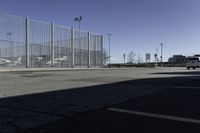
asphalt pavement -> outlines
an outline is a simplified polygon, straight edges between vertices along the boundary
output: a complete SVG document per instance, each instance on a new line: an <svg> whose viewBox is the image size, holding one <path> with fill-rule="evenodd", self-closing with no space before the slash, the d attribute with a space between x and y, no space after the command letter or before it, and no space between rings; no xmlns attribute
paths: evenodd
<svg viewBox="0 0 200 133"><path fill-rule="evenodd" d="M151 75L159 75L159 77L151 77L138 79L115 83L104 86L98 86L95 91L96 96L101 95L103 90L109 90L111 91L106 91L107 97L112 97L116 96L116 92L118 87L118 95L114 101L109 104L105 104L99 108L97 108L78 113L69 117L62 117L61 119L42 125L32 128L24 130L20 130L17 132L32 133L38 132L45 133L67 133L65 132L72 133L148 133L189 133L187 132L196 133L200 133L200 108L199 104L200 100L200 71L174 71L166 72L152 72ZM95 89L95 87L88 90L90 91ZM112 99L105 101L108 102ZM132 90L138 90L133 92ZM119 97L123 95L123 97ZM127 97L127 99L123 98Z"/></svg>

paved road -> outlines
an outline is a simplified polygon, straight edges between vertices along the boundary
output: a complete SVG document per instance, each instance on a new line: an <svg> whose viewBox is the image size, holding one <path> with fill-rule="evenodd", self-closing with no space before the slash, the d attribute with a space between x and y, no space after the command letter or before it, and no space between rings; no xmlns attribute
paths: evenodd
<svg viewBox="0 0 200 133"><path fill-rule="evenodd" d="M199 113L198 104L200 92L198 91L199 85L199 79L200 71L188 71L183 68L157 68L153 69L141 68L136 68L132 69L113 69L68 71L46 72L24 72L0 73L1 90L2 97L0 100L0 128L2 133L23 132L59 132L91 132L128 132L139 131L137 132L154 131L164 132L171 131L184 131L191 130L196 131L199 126Z"/></svg>
<svg viewBox="0 0 200 133"><path fill-rule="evenodd" d="M29 133L39 132L48 133L53 133L57 132L62 133L66 132L79 133L133 133L133 132L138 133L150 132L157 133L184 133L193 132L200 133L200 108L199 104L200 100L200 82L199 72L192 72L188 73L182 72L170 72L168 73L166 72L162 74L178 74L182 75L193 74L193 76L170 77L164 78L150 78L131 81L125 82L126 86L132 85L134 84L136 88L142 88L145 86L149 86L145 89L150 89L160 88L155 91L138 97L132 98L124 102L119 103L89 112L83 113L70 118L65 118L49 124L35 128L24 131L24 132Z"/></svg>

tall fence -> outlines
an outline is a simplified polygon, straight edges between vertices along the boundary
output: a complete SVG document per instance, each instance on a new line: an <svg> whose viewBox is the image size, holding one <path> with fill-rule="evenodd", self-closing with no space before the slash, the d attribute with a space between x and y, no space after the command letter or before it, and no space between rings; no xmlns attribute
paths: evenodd
<svg viewBox="0 0 200 133"><path fill-rule="evenodd" d="M99 34L83 31L78 29L70 28L54 24L31 19L27 17L26 18L5 14L0 14L0 67L62 67L101 67L103 60L103 36Z"/></svg>

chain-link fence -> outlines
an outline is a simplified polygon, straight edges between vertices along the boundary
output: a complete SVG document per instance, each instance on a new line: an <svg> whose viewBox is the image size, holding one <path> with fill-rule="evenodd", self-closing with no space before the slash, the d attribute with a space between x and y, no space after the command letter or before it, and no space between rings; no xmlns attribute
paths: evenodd
<svg viewBox="0 0 200 133"><path fill-rule="evenodd" d="M73 67L101 67L103 59L103 36L101 35L84 31L78 29L70 28L54 24L55 23L49 23L22 17L15 16L6 14L0 14L0 67L60 67L64 67L68 68Z"/></svg>

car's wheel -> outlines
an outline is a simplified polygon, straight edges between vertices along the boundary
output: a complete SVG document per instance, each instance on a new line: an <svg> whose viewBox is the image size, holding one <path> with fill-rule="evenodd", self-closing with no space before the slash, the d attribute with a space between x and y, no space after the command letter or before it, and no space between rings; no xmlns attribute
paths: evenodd
<svg viewBox="0 0 200 133"><path fill-rule="evenodd" d="M195 67L192 68L195 69Z"/></svg>
<svg viewBox="0 0 200 133"><path fill-rule="evenodd" d="M187 67L188 71L190 68L191 67Z"/></svg>

